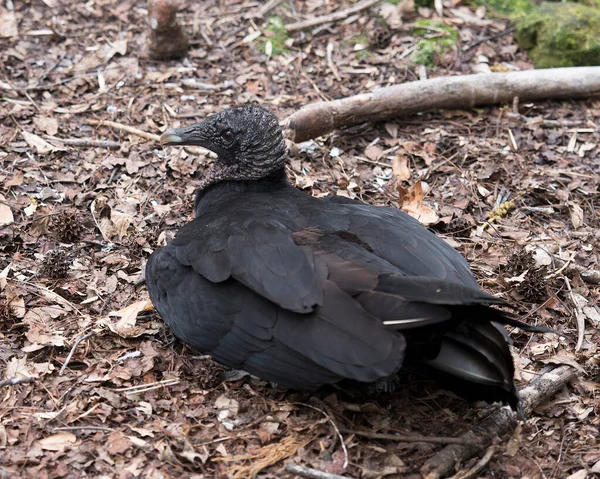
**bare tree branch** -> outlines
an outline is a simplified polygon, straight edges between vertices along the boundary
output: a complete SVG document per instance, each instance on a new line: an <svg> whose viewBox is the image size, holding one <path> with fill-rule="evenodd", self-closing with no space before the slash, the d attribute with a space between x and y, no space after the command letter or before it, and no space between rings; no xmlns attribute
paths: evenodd
<svg viewBox="0 0 600 479"><path fill-rule="evenodd" d="M523 102L546 99L584 98L600 96L600 67L573 67L503 73L496 73L443 77L400 84L329 102L319 102L308 105L284 120L287 138L295 142L306 141L329 133L336 129L350 126L369 121L377 121L431 110L465 108L511 102L516 95Z"/></svg>

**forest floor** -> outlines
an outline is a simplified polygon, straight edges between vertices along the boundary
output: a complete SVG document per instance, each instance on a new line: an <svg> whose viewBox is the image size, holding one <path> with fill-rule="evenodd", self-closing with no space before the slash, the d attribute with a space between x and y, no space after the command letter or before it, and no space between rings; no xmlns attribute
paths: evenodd
<svg viewBox="0 0 600 479"><path fill-rule="evenodd" d="M312 394L283 391L252 377L227 377L223 368L174 340L147 302L147 289L139 282L147 257L192 218L193 189L205 171L207 160L98 122L106 119L156 135L170 127L196 122L229 105L259 102L283 118L311 102L339 98L396 83L484 70L503 71L534 68L503 22L456 0L440 20L458 31L457 43L424 68L413 62L418 47L413 26L417 20L438 16L432 8L409 12L385 2L343 20L292 34L286 42L274 16L287 23L349 7L350 1L285 1L263 16L253 16L262 4L255 1L191 1L179 16L191 40L189 55L181 61L156 62L144 56L147 16L146 1L23 0L15 3L14 14L0 6L0 34L19 33L0 40L0 343L1 378L0 401L0 477L212 478L240 477L288 478L287 462L357 478L420 477L419 468L444 446L428 442L410 443L361 437L351 431L458 436L483 420L497 405L472 405L412 374L397 392L360 400L334 389ZM518 384L525 385L548 363L576 365L580 376L507 437L501 438L498 449L479 477L580 478L600 472L600 343L598 299L600 235L600 100L531 103L422 114L383 123L365 124L296 146L291 153L289 179L311 195L343 194L376 205L399 205L400 193L416 195L416 203L400 205L413 211L466 256L482 288L513 303L528 322L553 327L560 335L512 333ZM103 140L105 144L72 146L51 138ZM435 27L427 35L445 37L444 29Z"/></svg>

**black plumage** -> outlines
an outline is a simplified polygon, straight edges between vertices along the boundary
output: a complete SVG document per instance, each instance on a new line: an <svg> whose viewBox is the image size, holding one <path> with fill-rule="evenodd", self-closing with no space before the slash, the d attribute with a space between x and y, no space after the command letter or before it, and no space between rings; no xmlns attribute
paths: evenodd
<svg viewBox="0 0 600 479"><path fill-rule="evenodd" d="M166 131L161 138L163 144L198 145L213 151L219 156L196 193L195 219L180 230L173 242L153 253L147 265L146 276L151 301L178 338L225 365L243 370L285 387L307 390L346 379L370 383L393 375L406 362L431 374L468 399L504 400L515 406L518 402L513 380L513 364L502 323L521 324L489 305L501 302L480 290L463 256L402 211L387 207L374 207L340 197L316 199L292 187L285 179L286 148L277 118L258 106L227 109L194 126Z"/></svg>

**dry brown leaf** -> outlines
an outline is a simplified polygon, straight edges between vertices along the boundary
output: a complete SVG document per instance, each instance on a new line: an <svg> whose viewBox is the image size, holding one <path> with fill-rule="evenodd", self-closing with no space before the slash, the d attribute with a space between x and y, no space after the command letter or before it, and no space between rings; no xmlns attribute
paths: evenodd
<svg viewBox="0 0 600 479"><path fill-rule="evenodd" d="M117 324L118 327L133 326L135 325L137 316L142 310L147 310L151 302L148 300L142 300L131 304L124 308L120 310L113 313L108 314L112 316L117 316L121 318Z"/></svg>
<svg viewBox="0 0 600 479"><path fill-rule="evenodd" d="M408 141L400 143L401 148L406 154L410 154L421 157L424 161L427 166L428 166L433 162L436 146L433 142L428 142L423 145L415 141Z"/></svg>
<svg viewBox="0 0 600 479"><path fill-rule="evenodd" d="M18 32L18 24L16 15L14 11L10 11L4 8L0 7L0 37L4 38L17 37L19 33Z"/></svg>
<svg viewBox="0 0 600 479"><path fill-rule="evenodd" d="M410 179L411 173L408 164L408 158L403 155L396 155L392 162L392 169L394 175L398 181L406 181Z"/></svg>
<svg viewBox="0 0 600 479"><path fill-rule="evenodd" d="M574 229L578 229L583 225L584 221L584 216L583 209L577 204L573 202L568 202L570 209L570 215L572 224Z"/></svg>
<svg viewBox="0 0 600 479"><path fill-rule="evenodd" d="M368 159L372 161L376 161L380 159L383 154L383 150L380 148L374 145L370 146L365 149L365 155Z"/></svg>
<svg viewBox="0 0 600 479"><path fill-rule="evenodd" d="M9 282L8 283L5 288L5 295L7 304L10 308L13 315L17 318L23 318L26 312L24 299L22 293L20 289Z"/></svg>
<svg viewBox="0 0 600 479"><path fill-rule="evenodd" d="M5 197L2 195L0 195L0 226L4 226L10 224L14 222L14 217L11 208L6 204L2 201L5 201Z"/></svg>
<svg viewBox="0 0 600 479"><path fill-rule="evenodd" d="M9 263L0 273L0 292L4 290L7 285L7 282L8 274L12 267L12 263Z"/></svg>
<svg viewBox="0 0 600 479"><path fill-rule="evenodd" d="M52 145L40 137L32 133L22 130L21 133L23 137L27 143L30 147L35 149L39 154L46 154L55 151L63 151L66 149Z"/></svg>
<svg viewBox="0 0 600 479"><path fill-rule="evenodd" d="M128 338L133 337L137 337L148 332L143 328L136 326L137 315L142 311L152 309L153 307L152 303L148 300L142 300L131 304L121 310L110 312L109 316L121 317L115 324L109 318L105 318L99 321L116 334L122 337Z"/></svg>
<svg viewBox="0 0 600 479"><path fill-rule="evenodd" d="M9 187L18 186L22 185L24 180L24 176L22 171L18 171L14 173L12 177L7 180L4 184L5 187Z"/></svg>
<svg viewBox="0 0 600 479"><path fill-rule="evenodd" d="M64 431L47 437L39 440L38 442L42 449L52 451L63 451L65 448L74 444L77 442L77 437L73 433Z"/></svg>
<svg viewBox="0 0 600 479"><path fill-rule="evenodd" d="M129 449L132 445L132 440L119 431L113 431L107 439L106 444L106 448L108 453L112 455L118 455L123 453Z"/></svg>
<svg viewBox="0 0 600 479"><path fill-rule="evenodd" d="M54 118L46 116L41 115L34 118L34 123L39 130L43 131L49 135L55 136L58 131L58 121Z"/></svg>
<svg viewBox="0 0 600 479"><path fill-rule="evenodd" d="M428 225L436 223L439 219L438 215L430 208L423 204L424 194L421 182L417 182L415 185L405 188L398 184L398 189L400 197L399 206L402 210L408 213L424 225Z"/></svg>

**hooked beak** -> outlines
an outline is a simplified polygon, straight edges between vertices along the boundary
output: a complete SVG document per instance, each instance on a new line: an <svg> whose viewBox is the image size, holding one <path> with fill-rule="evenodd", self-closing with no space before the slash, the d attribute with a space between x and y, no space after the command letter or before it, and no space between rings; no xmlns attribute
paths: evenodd
<svg viewBox="0 0 600 479"><path fill-rule="evenodd" d="M163 133L160 137L160 142L161 146L173 145L182 144L185 140L179 134L179 129L169 129Z"/></svg>

